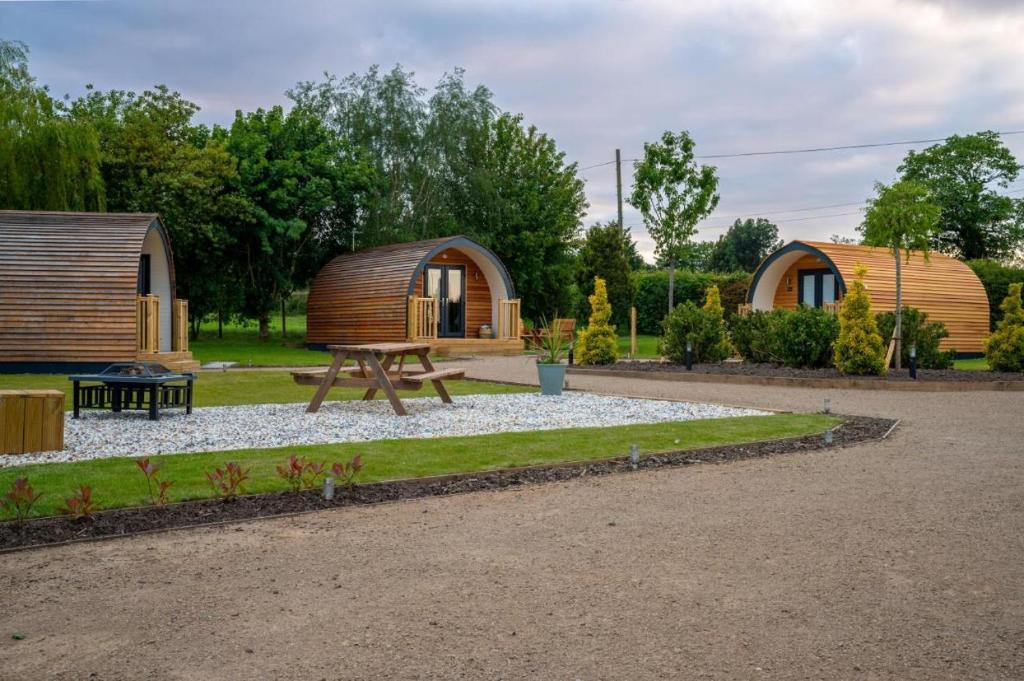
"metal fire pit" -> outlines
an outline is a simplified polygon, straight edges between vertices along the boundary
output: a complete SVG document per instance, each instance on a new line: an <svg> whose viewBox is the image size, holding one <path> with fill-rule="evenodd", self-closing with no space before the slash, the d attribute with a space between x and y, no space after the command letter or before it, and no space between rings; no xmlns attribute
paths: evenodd
<svg viewBox="0 0 1024 681"><path fill-rule="evenodd" d="M196 375L192 373L176 373L157 363L118 363L111 365L98 374L82 374L68 377L73 383L73 418L78 419L82 409L109 409L116 413L127 410L148 412L150 420L159 420L161 409L185 407L186 414L192 414L193 386Z"/></svg>

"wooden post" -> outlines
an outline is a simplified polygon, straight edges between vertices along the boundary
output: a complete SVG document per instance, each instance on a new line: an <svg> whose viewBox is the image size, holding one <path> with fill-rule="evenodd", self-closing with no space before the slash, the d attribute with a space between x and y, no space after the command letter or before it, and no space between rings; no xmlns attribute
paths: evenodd
<svg viewBox="0 0 1024 681"><path fill-rule="evenodd" d="M634 305L630 311L630 357L634 359L637 357L638 353L637 330L637 310Z"/></svg>

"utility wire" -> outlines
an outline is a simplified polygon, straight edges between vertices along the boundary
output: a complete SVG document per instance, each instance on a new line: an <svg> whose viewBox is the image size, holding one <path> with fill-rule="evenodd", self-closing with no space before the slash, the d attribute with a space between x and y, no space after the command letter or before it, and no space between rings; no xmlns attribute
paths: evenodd
<svg viewBox="0 0 1024 681"><path fill-rule="evenodd" d="M942 142L947 140L950 136L938 138L870 143L821 147L743 152L723 154L694 155L695 159L720 159L776 155L787 155L833 151L898 146ZM611 160L580 168L579 172L614 164L616 160ZM999 136L1007 136L1024 134L1024 130L1008 130L994 133ZM640 159L622 159L623 162L634 162Z"/></svg>

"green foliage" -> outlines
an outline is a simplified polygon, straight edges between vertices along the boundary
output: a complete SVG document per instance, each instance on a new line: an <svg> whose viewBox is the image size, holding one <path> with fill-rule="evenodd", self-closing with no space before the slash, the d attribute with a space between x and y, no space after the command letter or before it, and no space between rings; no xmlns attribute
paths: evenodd
<svg viewBox="0 0 1024 681"><path fill-rule="evenodd" d="M1024 199L1015 199L998 193L995 188L1005 189L1016 180L1022 167L995 132L987 131L963 136L955 135L920 152L910 151L898 169L904 179L915 180L927 186L941 210L935 246L943 252L965 259L989 258L998 260L1010 257L1024 242Z"/></svg>
<svg viewBox="0 0 1024 681"><path fill-rule="evenodd" d="M1014 267L1002 264L993 260L979 259L966 262L978 277L985 289L989 301L990 317L990 329L995 330L998 321L1002 319L1001 303L1009 293L1009 285L1015 282L1024 284L1024 267Z"/></svg>
<svg viewBox="0 0 1024 681"><path fill-rule="evenodd" d="M738 272L724 274L703 272L681 269L676 271L674 299L677 303L688 301L698 304L704 304L704 293L709 286L716 285L720 292L724 316L728 321L736 312L738 305L744 303L749 283L749 274ZM665 317L665 301L667 297L669 276L666 270L652 270L632 273L635 292L634 304L637 308L637 316L638 334L660 335L663 329L662 322Z"/></svg>
<svg viewBox="0 0 1024 681"><path fill-rule="evenodd" d="M781 332L780 328L790 311L779 309L768 311L753 311L744 315L734 315L729 322L729 332L731 341L737 352L745 361L753 363L767 363L782 364L783 360L780 345Z"/></svg>
<svg viewBox="0 0 1024 681"><path fill-rule="evenodd" d="M943 352L939 350L940 341L949 336L946 325L939 321L928 321L928 313L912 307L904 307L902 313L902 366L909 366L910 346L916 346L918 368L929 369L947 369L953 367L956 351L952 350ZM895 312L885 312L876 315L878 331L883 339L891 338L895 324Z"/></svg>
<svg viewBox="0 0 1024 681"><path fill-rule="evenodd" d="M747 314L734 316L729 322L730 336L739 354L748 362L781 364L792 367L821 368L832 366L835 343L839 333L839 322L835 316L818 308L800 306L795 310L755 311Z"/></svg>
<svg viewBox="0 0 1024 681"><path fill-rule="evenodd" d="M876 321L871 312L870 297L863 282L866 269L859 263L855 268L855 278L842 302L839 315L840 330L838 339L835 344L835 363L840 373L851 375L875 375L885 373L885 348L882 338L878 333Z"/></svg>
<svg viewBox="0 0 1024 681"><path fill-rule="evenodd" d="M618 340L614 326L610 324L612 313L612 307L609 303L606 282L598 276L594 278L594 293L588 297L591 308L588 326L579 333L576 345L576 356L581 364L611 364L618 360Z"/></svg>
<svg viewBox="0 0 1024 681"><path fill-rule="evenodd" d="M1002 317L995 330L986 342L986 358L991 369L995 371L1024 372L1024 311L1021 298L1022 283L1011 283L1008 288L1008 294L1001 305Z"/></svg>
<svg viewBox="0 0 1024 681"><path fill-rule="evenodd" d="M672 362L685 362L687 341L692 343L693 361L702 363L711 362L721 362L733 353L726 332L721 307L714 304L715 296L710 295L710 305L700 308L691 301L687 301L677 306L665 317L661 353Z"/></svg>
<svg viewBox="0 0 1024 681"><path fill-rule="evenodd" d="M589 296L594 290L595 277L599 277L607 283L608 298L613 310L611 322L617 326L627 328L629 321L629 309L633 305L634 291L630 251L636 248L627 231L620 229L617 223L611 222L606 225L594 225L587 231L580 248L576 278L578 290ZM580 309L576 317L583 318L587 313L587 309Z"/></svg>
<svg viewBox="0 0 1024 681"><path fill-rule="evenodd" d="M540 323L540 333L535 339L534 346L537 353L537 362L541 364L559 364L567 356L573 339L564 337L560 327L552 324L543 316Z"/></svg>
<svg viewBox="0 0 1024 681"><path fill-rule="evenodd" d="M769 254L782 247L783 241L779 238L777 225L763 218L743 220L737 219L727 232L714 243L713 250L707 264L708 269L721 272L731 272L739 270L752 273Z"/></svg>
<svg viewBox="0 0 1024 681"><path fill-rule="evenodd" d="M28 70L28 48L21 42L0 40L0 209L74 211L102 211L105 206L104 182L100 170L100 145L96 130L70 116L61 101L52 99L45 87L38 86Z"/></svg>

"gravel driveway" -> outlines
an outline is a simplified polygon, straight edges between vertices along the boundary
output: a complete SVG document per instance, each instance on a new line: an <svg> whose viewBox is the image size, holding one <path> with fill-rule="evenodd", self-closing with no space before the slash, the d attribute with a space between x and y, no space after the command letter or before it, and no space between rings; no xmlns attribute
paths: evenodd
<svg viewBox="0 0 1024 681"><path fill-rule="evenodd" d="M572 385L629 395L661 396L760 407L816 410L827 395L837 411L899 417L905 422L889 441L850 449L555 484L508 492L475 494L27 552L0 557L0 679L437 679L1024 679L1024 407L1019 394L848 392L572 377ZM531 367L515 357L468 364L475 376L529 377Z"/></svg>

